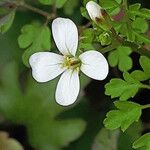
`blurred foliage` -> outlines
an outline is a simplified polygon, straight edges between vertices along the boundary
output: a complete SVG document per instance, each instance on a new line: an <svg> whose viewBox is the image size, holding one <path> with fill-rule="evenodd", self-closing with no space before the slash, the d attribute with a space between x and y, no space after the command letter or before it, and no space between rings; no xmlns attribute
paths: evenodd
<svg viewBox="0 0 150 150"><path fill-rule="evenodd" d="M45 87L42 88L42 92L40 85L34 82L32 78L29 78L29 81L27 81L26 88L22 94L21 88L17 80L18 80L17 66L13 63L12 63L6 67L2 76L2 88L0 91L0 99L4 100L0 102L0 108L3 113L10 120L15 123L18 123L26 126L27 128L29 139L31 143L34 147L40 148L42 150L46 150L50 148L54 150L66 145L71 141L75 139L81 135L85 128L85 123L81 120L55 120L55 117L64 109L58 106L54 101L54 93L49 91L54 91L56 82L45 84ZM50 102L50 98L51 100L51 105Z"/></svg>

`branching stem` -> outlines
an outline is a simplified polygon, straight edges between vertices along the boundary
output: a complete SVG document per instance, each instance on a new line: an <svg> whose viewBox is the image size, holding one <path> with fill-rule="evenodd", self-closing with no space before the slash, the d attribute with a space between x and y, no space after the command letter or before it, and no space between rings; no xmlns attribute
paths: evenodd
<svg viewBox="0 0 150 150"><path fill-rule="evenodd" d="M23 1L18 1L20 2L16 1L7 0L8 3L17 7L22 7L29 10L39 14L45 17L46 17L47 20L51 20L51 19L55 18L55 14L53 13L51 14L38 8L32 6L27 4Z"/></svg>

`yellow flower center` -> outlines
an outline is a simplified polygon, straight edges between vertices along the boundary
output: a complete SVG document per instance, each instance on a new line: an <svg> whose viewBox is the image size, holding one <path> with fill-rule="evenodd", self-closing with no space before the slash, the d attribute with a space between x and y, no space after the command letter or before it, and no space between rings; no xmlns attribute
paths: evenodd
<svg viewBox="0 0 150 150"><path fill-rule="evenodd" d="M67 67L65 68L70 69L75 70L75 69L79 71L81 64L81 62L79 58L68 56L64 56L64 60L63 67Z"/></svg>

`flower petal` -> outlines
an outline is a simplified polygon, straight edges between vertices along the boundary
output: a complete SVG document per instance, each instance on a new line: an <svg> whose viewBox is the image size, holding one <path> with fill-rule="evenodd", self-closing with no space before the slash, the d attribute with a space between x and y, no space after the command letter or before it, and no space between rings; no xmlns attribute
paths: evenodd
<svg viewBox="0 0 150 150"><path fill-rule="evenodd" d="M62 73L65 69L66 68L62 68L61 65L62 64L64 60L63 56L53 53L49 52L48 52L39 52L34 54L30 57L29 62L30 63L32 70L32 74L34 79L39 82L46 82L53 79Z"/></svg>
<svg viewBox="0 0 150 150"><path fill-rule="evenodd" d="M80 85L78 71L77 71L68 70L64 72L61 77L58 83L56 91L56 99L57 103L61 104L59 105L67 106L73 104L76 100L79 93Z"/></svg>
<svg viewBox="0 0 150 150"><path fill-rule="evenodd" d="M107 61L103 55L99 52L92 50L90 51L88 51L80 55L79 57L81 60L82 61L81 70L83 73L92 78L97 80L101 80L105 79L108 74L108 65Z"/></svg>
<svg viewBox="0 0 150 150"><path fill-rule="evenodd" d="M101 18L102 17L101 8L97 3L93 1L89 1L86 5L86 8L90 17L93 21L96 21L96 18Z"/></svg>
<svg viewBox="0 0 150 150"><path fill-rule="evenodd" d="M60 52L64 55L71 55L75 56L77 50L78 42L78 31L76 26L72 20L64 18L58 18L54 20L52 24L52 31L55 42Z"/></svg>

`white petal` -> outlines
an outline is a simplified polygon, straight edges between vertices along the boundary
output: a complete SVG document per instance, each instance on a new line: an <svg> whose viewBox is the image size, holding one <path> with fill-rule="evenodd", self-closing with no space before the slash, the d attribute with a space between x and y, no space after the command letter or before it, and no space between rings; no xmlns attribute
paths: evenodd
<svg viewBox="0 0 150 150"><path fill-rule="evenodd" d="M61 104L59 105L67 106L73 104L76 100L78 96L80 87L80 85L78 71L66 70L62 75L58 83L56 91L56 99L57 103Z"/></svg>
<svg viewBox="0 0 150 150"><path fill-rule="evenodd" d="M64 58L64 57L60 55L54 53L48 52L39 52L34 54L30 57L29 62L30 63L32 70L32 74L34 79L39 82L46 82L53 79L62 73L65 69L61 67L62 62L63 64Z"/></svg>
<svg viewBox="0 0 150 150"><path fill-rule="evenodd" d="M107 61L103 55L99 52L92 50L90 51L88 51L80 55L79 58L81 59L82 63L81 67L81 71L88 76L94 79L98 80L102 80L106 78L108 74L108 65Z"/></svg>
<svg viewBox="0 0 150 150"><path fill-rule="evenodd" d="M77 50L78 42L78 31L76 26L73 21L69 20L71 19L62 18L58 18L54 20L52 24L52 31L55 42L60 52L64 55L71 55L75 56Z"/></svg>
<svg viewBox="0 0 150 150"><path fill-rule="evenodd" d="M102 17L101 8L97 3L93 1L89 1L86 5L86 8L89 14L90 18L94 21L97 19L95 18L101 18Z"/></svg>

